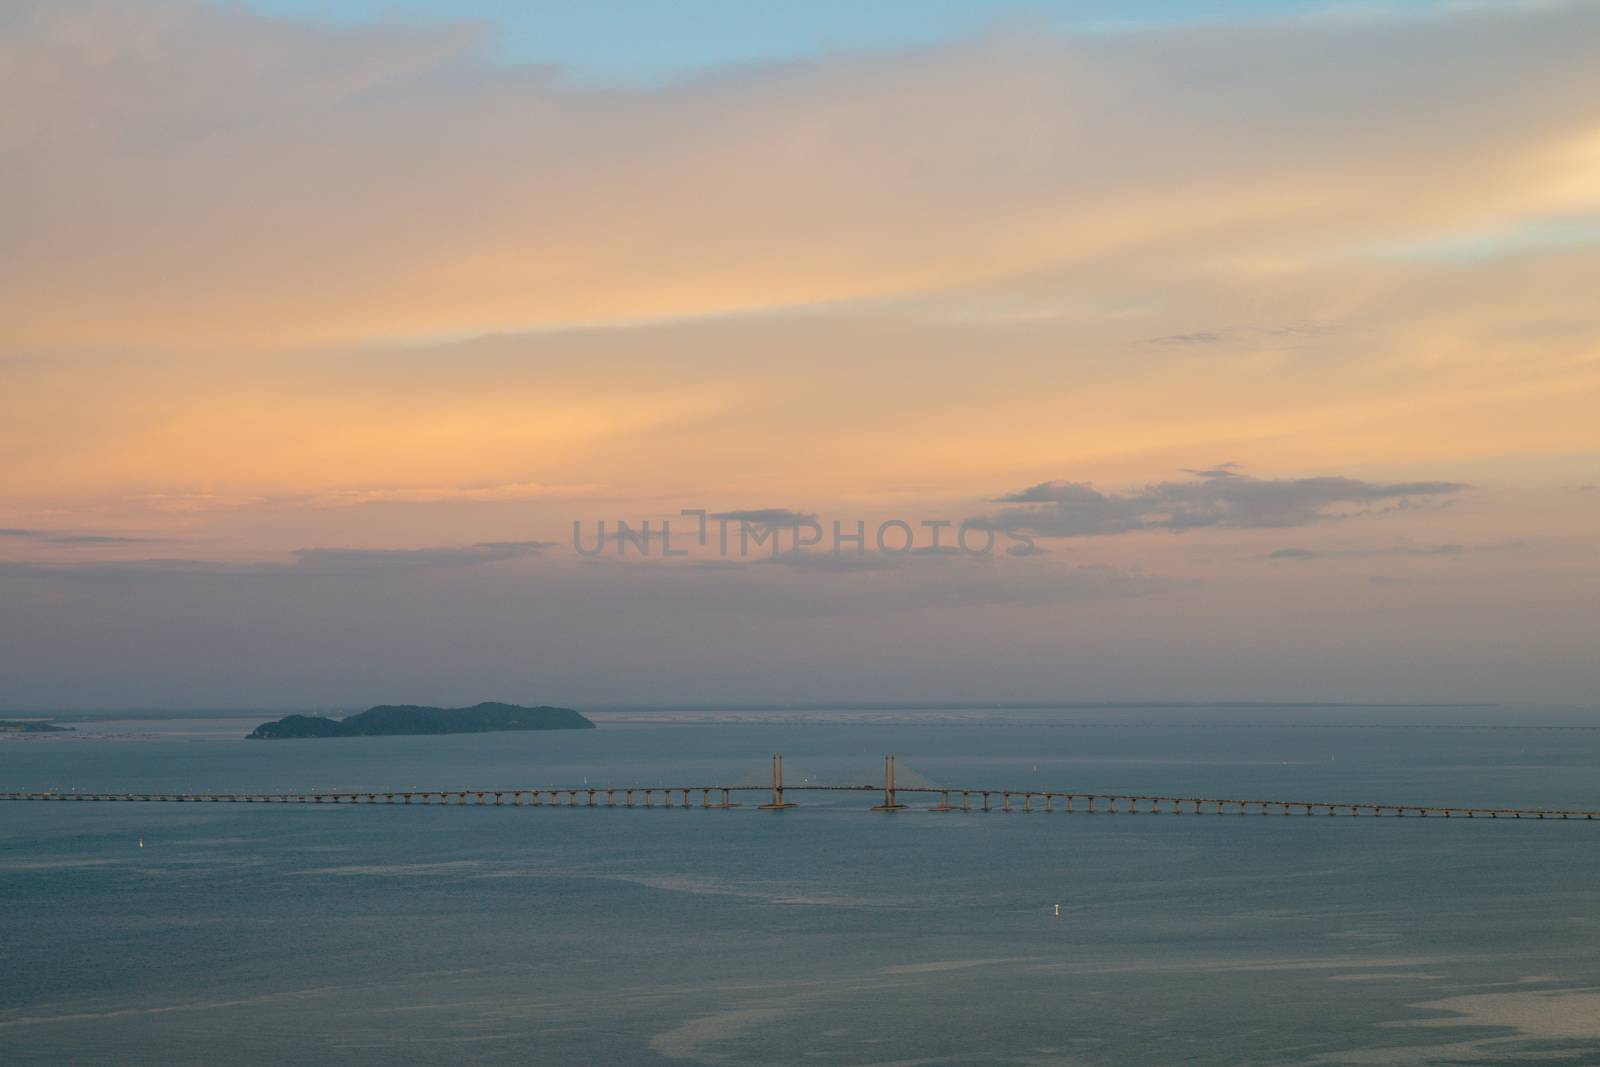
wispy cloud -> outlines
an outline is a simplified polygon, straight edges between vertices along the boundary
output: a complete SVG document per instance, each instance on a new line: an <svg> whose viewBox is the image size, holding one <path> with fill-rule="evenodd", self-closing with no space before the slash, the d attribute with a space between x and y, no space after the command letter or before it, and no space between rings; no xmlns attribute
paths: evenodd
<svg viewBox="0 0 1600 1067"><path fill-rule="evenodd" d="M161 538L135 537L53 530L10 528L0 528L0 539L23 541L49 545L100 545L104 546L119 545L146 544L160 542Z"/></svg>
<svg viewBox="0 0 1600 1067"><path fill-rule="evenodd" d="M1224 333L1216 331L1197 331L1193 332L1167 335L1150 339L1152 344L1179 345L1212 345L1221 343L1227 339Z"/></svg>
<svg viewBox="0 0 1600 1067"><path fill-rule="evenodd" d="M556 546L554 542L538 541L513 541L509 542L487 542L466 546L411 549L351 549L329 548L300 549L294 553L299 567L310 570L347 572L402 568L431 568L486 564L536 556Z"/></svg>
<svg viewBox="0 0 1600 1067"><path fill-rule="evenodd" d="M309 502L317 506L347 506L388 503L515 502L584 495L596 491L599 487L593 484L567 485L536 483L509 483L495 485L395 487L328 490L311 497Z"/></svg>
<svg viewBox="0 0 1600 1067"><path fill-rule="evenodd" d="M854 553L834 553L814 551L787 551L756 560L757 565L774 565L801 571L840 573L854 573L891 570L905 565L905 557L876 554L869 556L859 556Z"/></svg>
<svg viewBox="0 0 1600 1067"><path fill-rule="evenodd" d="M552 541L512 541L411 549L314 548L294 550L291 562L157 558L75 561L0 561L0 573L18 576L99 578L158 577L278 577L389 574L415 570L468 567L535 557L557 546Z"/></svg>
<svg viewBox="0 0 1600 1067"><path fill-rule="evenodd" d="M1183 346L1187 345L1210 346L1233 342L1279 342L1300 338L1313 338L1330 332L1331 327L1316 323L1297 322L1273 326L1265 325L1234 327L1189 331L1158 336L1149 339L1150 344Z"/></svg>
<svg viewBox="0 0 1600 1067"><path fill-rule="evenodd" d="M1447 557L1458 556L1468 551L1465 545L1448 543L1439 545L1354 548L1315 549L1293 547L1278 549L1261 557L1270 560L1293 560L1304 561L1328 559L1382 557L1386 556L1405 557Z"/></svg>
<svg viewBox="0 0 1600 1067"><path fill-rule="evenodd" d="M1594 200L1575 142L1591 135L1600 77L1591 59L1600 16L1591 4L1486 5L1357 20L1280 19L1232 32L1153 29L1090 39L1046 33L998 34L933 49L842 55L629 94L564 85L544 71L495 63L479 27L461 24L333 30L260 16L239 5L37 1L12 4L10 62L0 75L7 203L52 203L15 230L0 305L10 335L25 343L212 343L248 333L256 341L440 337L535 327L639 320L932 291L1138 251L1159 258L1204 242L1243 254L1319 255L1331 248L1476 228ZM413 152L418 128L430 131L436 149L423 161ZM595 232L630 234L628 242L596 242ZM213 270L217 249L229 251L229 270ZM1205 345L1208 330L1174 334Z"/></svg>

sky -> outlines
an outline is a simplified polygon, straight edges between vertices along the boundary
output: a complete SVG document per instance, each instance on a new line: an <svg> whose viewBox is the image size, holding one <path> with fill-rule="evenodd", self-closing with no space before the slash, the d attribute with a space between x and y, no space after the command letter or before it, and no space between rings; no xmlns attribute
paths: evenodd
<svg viewBox="0 0 1600 1067"><path fill-rule="evenodd" d="M1596 701L1600 585L1600 3L1324 3L598 3L21 0L0 9L0 708L323 706L498 700L566 704L968 700Z"/></svg>

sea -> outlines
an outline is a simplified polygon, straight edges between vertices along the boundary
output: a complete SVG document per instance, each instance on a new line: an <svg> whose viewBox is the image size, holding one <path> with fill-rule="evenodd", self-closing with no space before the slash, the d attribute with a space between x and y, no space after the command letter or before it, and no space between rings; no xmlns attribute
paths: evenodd
<svg viewBox="0 0 1600 1067"><path fill-rule="evenodd" d="M904 795L907 811L872 812L881 794L792 792L793 809L763 812L760 792L737 794L738 808L580 807L0 802L0 1064L23 1065L321 1064L744 1065L1193 1065L1600 1064L1600 821L927 811L931 796ZM788 784L875 784L892 752L900 785L1600 810L1600 709L1540 707L1079 707L593 710L594 731L257 742L243 736L271 714L86 716L72 734L0 736L0 791L270 792L761 784L781 751Z"/></svg>

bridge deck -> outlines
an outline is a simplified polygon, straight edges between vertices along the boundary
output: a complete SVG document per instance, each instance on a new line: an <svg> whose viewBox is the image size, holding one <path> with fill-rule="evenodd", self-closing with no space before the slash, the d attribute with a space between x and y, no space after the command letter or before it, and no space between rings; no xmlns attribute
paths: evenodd
<svg viewBox="0 0 1600 1067"><path fill-rule="evenodd" d="M932 812L1039 814L1158 814L1493 818L1587 820L1600 819L1600 811L1376 802L1343 802L1224 798L1023 789L916 787L897 787L895 793L936 797L938 802L920 810ZM354 791L207 793L0 792L0 801L317 804L430 804L580 807L696 807L712 809L739 807L734 794L767 792L768 786L730 785L659 787L593 787ZM882 785L802 785L785 787L785 792L838 792L883 793ZM903 808L890 798L885 810Z"/></svg>

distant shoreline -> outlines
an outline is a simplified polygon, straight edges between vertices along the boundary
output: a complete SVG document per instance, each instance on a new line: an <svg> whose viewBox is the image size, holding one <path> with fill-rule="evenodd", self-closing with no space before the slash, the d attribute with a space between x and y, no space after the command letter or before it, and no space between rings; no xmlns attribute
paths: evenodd
<svg viewBox="0 0 1600 1067"><path fill-rule="evenodd" d="M1500 703L1457 702L1333 702L1247 701L1191 702L1167 701L1022 701L1004 702L953 701L949 702L847 702L747 703L733 702L666 704L586 704L582 710L597 712L763 711L978 710L1196 709L1340 709L1495 708L1508 706Z"/></svg>
<svg viewBox="0 0 1600 1067"><path fill-rule="evenodd" d="M1230 701L1200 702L1164 701L1017 701L863 702L717 702L647 704L577 704L567 705L588 712L860 711L1039 710L1087 710L1370 709L1479 709L1527 707L1585 709L1587 705L1512 705L1496 702L1358 702ZM253 718L258 720L295 714L306 714L342 717L364 709L357 706L301 706L206 708L103 708L48 710L0 710L0 719L49 721L56 723L122 719L151 720L211 718Z"/></svg>

